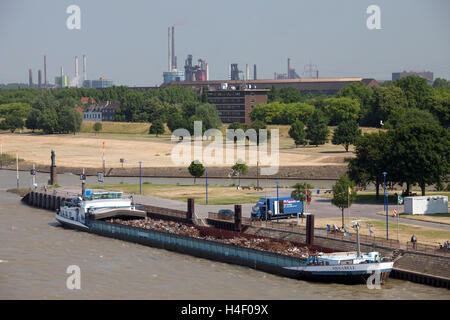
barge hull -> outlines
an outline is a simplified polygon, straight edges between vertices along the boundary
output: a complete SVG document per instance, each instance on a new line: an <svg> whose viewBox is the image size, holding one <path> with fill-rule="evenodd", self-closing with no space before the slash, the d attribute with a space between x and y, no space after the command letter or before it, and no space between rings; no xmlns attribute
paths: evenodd
<svg viewBox="0 0 450 320"><path fill-rule="evenodd" d="M153 247L160 248L179 253L186 254L201 258L227 263L249 267L258 270L294 279L324 282L330 282L350 284L357 284L366 283L367 278L372 274L360 274L352 275L343 273L339 275L314 274L309 272L305 272L294 268L286 268L281 261L279 265L276 265L262 262L265 256L270 255L276 258L276 254L261 252L257 250L219 243L214 243L220 247L230 246L230 251L250 251L253 255L254 259L250 259L250 255L246 258L241 257L231 254L227 254L223 252L214 252L185 245L179 245L175 243L171 243L139 236L126 231L119 230L124 227L115 227L108 223L109 230L103 230L91 225L88 232L103 236L136 243ZM187 241L202 242L206 244L213 243L212 241L187 237L178 235L166 234L168 238L176 236ZM303 259L279 255L281 260L286 259L293 261L297 261L297 267L305 263ZM153 233L161 233L158 231L142 229L142 233L150 232ZM138 232L139 228L133 228L132 232ZM386 279L387 273L382 274L382 278Z"/></svg>

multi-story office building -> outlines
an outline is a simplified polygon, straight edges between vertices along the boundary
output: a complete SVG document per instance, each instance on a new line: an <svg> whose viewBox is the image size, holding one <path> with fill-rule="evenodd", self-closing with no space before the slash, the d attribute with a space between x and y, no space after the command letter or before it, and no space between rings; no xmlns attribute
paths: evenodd
<svg viewBox="0 0 450 320"><path fill-rule="evenodd" d="M207 102L215 105L220 118L223 123L230 123L237 122L249 124L251 123L249 113L256 104L267 103L267 92L270 90L264 89L257 89L246 87L230 87L224 83L221 89L207 91Z"/></svg>

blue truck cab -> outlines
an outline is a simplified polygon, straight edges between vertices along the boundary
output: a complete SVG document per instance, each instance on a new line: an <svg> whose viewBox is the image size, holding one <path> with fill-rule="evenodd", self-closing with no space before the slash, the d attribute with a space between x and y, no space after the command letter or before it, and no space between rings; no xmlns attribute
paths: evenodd
<svg viewBox="0 0 450 320"><path fill-rule="evenodd" d="M255 220L268 220L280 218L288 218L303 213L303 202L288 196L282 197L260 198L256 204L252 209L251 218ZM269 214L266 213L270 210Z"/></svg>

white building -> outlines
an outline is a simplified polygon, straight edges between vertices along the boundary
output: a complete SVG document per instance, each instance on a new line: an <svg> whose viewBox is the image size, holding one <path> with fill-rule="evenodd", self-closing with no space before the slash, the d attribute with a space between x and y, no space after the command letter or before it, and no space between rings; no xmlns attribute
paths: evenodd
<svg viewBox="0 0 450 320"><path fill-rule="evenodd" d="M84 110L83 115L83 121L93 121L97 122L108 121L115 121L115 110L120 107L120 103L115 103L109 101L94 103L89 106Z"/></svg>
<svg viewBox="0 0 450 320"><path fill-rule="evenodd" d="M448 213L448 196L443 196L437 195L435 196L430 196L408 197L404 197L404 214L427 214L444 213Z"/></svg>

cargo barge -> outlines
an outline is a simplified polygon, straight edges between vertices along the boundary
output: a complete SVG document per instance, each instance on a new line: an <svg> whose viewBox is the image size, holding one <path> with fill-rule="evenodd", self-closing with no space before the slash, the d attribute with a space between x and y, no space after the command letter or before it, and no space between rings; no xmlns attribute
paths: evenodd
<svg viewBox="0 0 450 320"><path fill-rule="evenodd" d="M63 203L55 217L59 222L65 226L104 236L151 246L203 258L250 267L259 270L292 278L316 281L347 283L365 283L370 276L377 273L381 283L387 278L393 267L393 262L383 260L377 251L366 254L362 254L358 251L354 252L337 252L331 253L321 252L307 258L303 258L229 244L218 241L199 238L156 230L103 221L104 218L124 217L129 218L135 214L135 218L142 218L142 213L131 203L122 204L122 209L118 211L117 206L118 200L104 192L100 197L95 194L91 196L98 199L78 199ZM204 234L211 233L210 227L194 226ZM231 231L227 231L230 237L243 235ZM108 196L111 201L109 204Z"/></svg>

